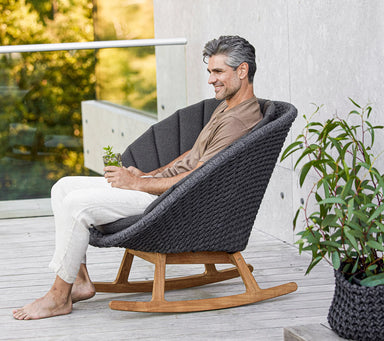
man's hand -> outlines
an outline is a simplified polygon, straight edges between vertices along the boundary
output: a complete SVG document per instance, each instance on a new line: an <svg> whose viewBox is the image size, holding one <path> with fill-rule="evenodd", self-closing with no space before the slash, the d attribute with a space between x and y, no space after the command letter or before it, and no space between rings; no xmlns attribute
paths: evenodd
<svg viewBox="0 0 384 341"><path fill-rule="evenodd" d="M130 166L127 168L129 172L130 172L134 175L138 177L148 175L139 169L133 166Z"/></svg>
<svg viewBox="0 0 384 341"><path fill-rule="evenodd" d="M181 173L175 176L166 178L146 177L141 177L144 175L152 175L149 173L145 173L134 167L125 168L125 167L108 166L104 168L105 177L112 187L131 190L136 190L146 192L151 194L160 195L183 178L201 166L204 162L198 162L197 166L192 170Z"/></svg>
<svg viewBox="0 0 384 341"><path fill-rule="evenodd" d="M113 187L124 189L137 190L138 184L139 175L135 175L133 171L124 167L108 166L104 168L105 175L104 176L111 185ZM137 171L142 172L137 169Z"/></svg>

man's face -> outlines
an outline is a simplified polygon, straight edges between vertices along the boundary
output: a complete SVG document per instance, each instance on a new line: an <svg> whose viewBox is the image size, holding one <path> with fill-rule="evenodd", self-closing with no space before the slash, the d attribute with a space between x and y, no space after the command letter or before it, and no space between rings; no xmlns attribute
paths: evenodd
<svg viewBox="0 0 384 341"><path fill-rule="evenodd" d="M227 100L232 98L239 90L241 86L241 81L236 70L226 64L225 63L227 56L223 55L214 55L209 58L208 65L207 69L210 74L208 81L208 83L213 85L215 90L215 95L216 99L221 100L225 99Z"/></svg>

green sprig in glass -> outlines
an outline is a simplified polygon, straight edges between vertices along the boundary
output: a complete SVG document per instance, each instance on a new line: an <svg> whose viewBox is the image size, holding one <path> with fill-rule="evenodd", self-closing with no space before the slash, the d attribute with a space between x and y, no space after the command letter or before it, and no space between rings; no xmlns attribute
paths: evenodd
<svg viewBox="0 0 384 341"><path fill-rule="evenodd" d="M112 149L114 148L112 147L108 145L108 146L103 148L104 152L103 158L104 166L113 166L122 167L122 163L121 154L119 153L114 153Z"/></svg>

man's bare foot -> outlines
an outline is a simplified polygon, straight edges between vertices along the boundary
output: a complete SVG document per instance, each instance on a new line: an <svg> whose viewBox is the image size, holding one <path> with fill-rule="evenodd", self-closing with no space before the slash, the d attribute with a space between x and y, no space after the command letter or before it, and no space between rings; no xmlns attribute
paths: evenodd
<svg viewBox="0 0 384 341"><path fill-rule="evenodd" d="M46 295L23 307L13 311L13 316L15 319L22 320L40 319L45 318L61 315L69 314L72 310L72 302L70 298L65 299L59 298L52 293L50 290Z"/></svg>
<svg viewBox="0 0 384 341"><path fill-rule="evenodd" d="M90 282L91 283L87 283L81 282L83 283L77 283L77 281L73 284L71 296L72 300L72 304L80 301L89 299L95 296L95 289L94 285Z"/></svg>
<svg viewBox="0 0 384 341"><path fill-rule="evenodd" d="M81 264L80 269L77 276L72 288L71 296L72 298L72 303L75 303L79 301L86 300L92 298L95 294L95 288L90 278L85 264Z"/></svg>

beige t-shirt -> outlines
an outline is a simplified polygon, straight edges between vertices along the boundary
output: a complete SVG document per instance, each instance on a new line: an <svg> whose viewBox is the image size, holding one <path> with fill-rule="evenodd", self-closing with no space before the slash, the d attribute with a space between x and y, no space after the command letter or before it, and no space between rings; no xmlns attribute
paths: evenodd
<svg viewBox="0 0 384 341"><path fill-rule="evenodd" d="M176 162L170 167L155 175L155 177L171 177L184 172L189 171L195 168L199 162L205 162L236 140L251 130L262 118L259 104L255 96L228 110L226 101L221 102L212 115L210 120L205 126L199 135L194 145L188 154L183 159Z"/></svg>

